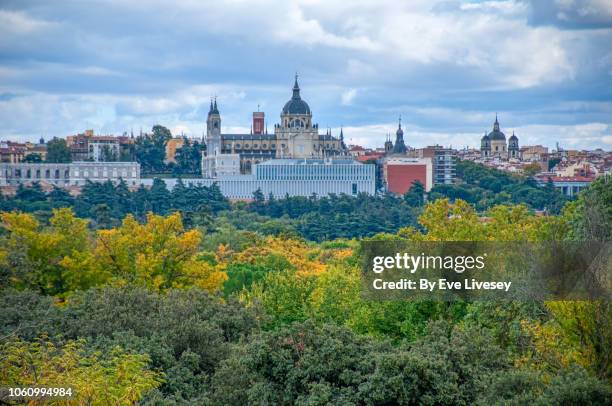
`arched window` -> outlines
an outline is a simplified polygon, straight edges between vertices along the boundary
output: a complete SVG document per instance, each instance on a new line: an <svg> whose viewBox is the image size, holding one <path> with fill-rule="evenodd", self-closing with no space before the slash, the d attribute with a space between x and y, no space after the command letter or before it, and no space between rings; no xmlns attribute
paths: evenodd
<svg viewBox="0 0 612 406"><path fill-rule="evenodd" d="M304 123L302 120L296 119L291 121L290 126L292 128L302 128L304 127Z"/></svg>
<svg viewBox="0 0 612 406"><path fill-rule="evenodd" d="M60 178L60 173L59 169L56 169L55 172L55 178L58 179Z"/></svg>
<svg viewBox="0 0 612 406"><path fill-rule="evenodd" d="M48 179L52 176L51 175L50 169L47 169L45 172L45 178Z"/></svg>

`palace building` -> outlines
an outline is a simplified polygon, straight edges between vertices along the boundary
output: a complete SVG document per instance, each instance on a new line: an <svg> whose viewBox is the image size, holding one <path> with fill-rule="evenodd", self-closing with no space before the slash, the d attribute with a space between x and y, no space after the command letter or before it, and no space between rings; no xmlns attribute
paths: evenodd
<svg viewBox="0 0 612 406"><path fill-rule="evenodd" d="M319 133L319 125L312 122L312 113L308 103L301 98L297 75L296 75L291 98L284 106L280 115L280 123L274 125L274 134L269 134L265 125L265 113L257 111L253 113L253 121L250 134L226 134L221 132L221 117L216 100L211 101L207 119L205 141L207 148L202 164L204 176L213 176L219 172L216 168L216 163L221 162L219 155L225 155L223 162L239 160L240 173L251 173L253 165L275 158L299 159L304 158L322 158L347 155L348 151L345 144L342 129L338 138L331 135L330 130L326 130L323 134Z"/></svg>

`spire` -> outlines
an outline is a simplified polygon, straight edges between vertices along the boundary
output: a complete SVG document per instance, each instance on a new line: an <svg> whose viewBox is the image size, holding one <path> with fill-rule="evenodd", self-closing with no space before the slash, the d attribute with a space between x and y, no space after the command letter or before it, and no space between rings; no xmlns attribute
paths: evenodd
<svg viewBox="0 0 612 406"><path fill-rule="evenodd" d="M217 104L217 99L215 95L214 101L212 113L215 114L219 114L219 112Z"/></svg>
<svg viewBox="0 0 612 406"><path fill-rule="evenodd" d="M210 102L209 114L212 114L213 110L213 98L211 95Z"/></svg>
<svg viewBox="0 0 612 406"><path fill-rule="evenodd" d="M403 131L401 127L401 114L398 121L398 128L396 132L396 140L393 149L393 154L405 154L407 149L404 142L403 135Z"/></svg>
<svg viewBox="0 0 612 406"><path fill-rule="evenodd" d="M297 71L295 75L295 80L293 90L293 98L296 99L300 99L300 90L298 82L298 76Z"/></svg>
<svg viewBox="0 0 612 406"><path fill-rule="evenodd" d="M493 131L498 131L500 130L499 125L497 114L496 112L495 122L494 123Z"/></svg>
<svg viewBox="0 0 612 406"><path fill-rule="evenodd" d="M344 138L343 133L343 128L341 125L340 137L339 135L340 141L343 141Z"/></svg>

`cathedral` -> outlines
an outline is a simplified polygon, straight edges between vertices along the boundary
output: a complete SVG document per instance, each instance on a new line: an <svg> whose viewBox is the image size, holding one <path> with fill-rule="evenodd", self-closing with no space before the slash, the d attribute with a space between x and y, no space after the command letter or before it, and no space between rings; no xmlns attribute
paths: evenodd
<svg viewBox="0 0 612 406"><path fill-rule="evenodd" d="M506 138L505 133L501 132L499 123L496 115L495 121L493 126L493 130L489 133L484 135L481 140L481 156L484 158L492 158L497 157L503 159L508 159L519 158L519 146L518 137L513 133L506 144Z"/></svg>
<svg viewBox="0 0 612 406"><path fill-rule="evenodd" d="M280 115L280 123L274 125L274 133L269 135L265 121L265 116L263 112L253 112L253 121L250 134L225 134L221 132L221 118L216 100L211 101L207 119L205 143L207 151L206 155L210 159L216 156L239 157L240 173L251 173L251 165L275 158L322 158L347 154L347 148L344 142L342 129L338 138L331 135L331 131L327 130L320 135L318 124L312 122L312 113L308 103L301 98L297 75L296 75L291 99L285 103Z"/></svg>

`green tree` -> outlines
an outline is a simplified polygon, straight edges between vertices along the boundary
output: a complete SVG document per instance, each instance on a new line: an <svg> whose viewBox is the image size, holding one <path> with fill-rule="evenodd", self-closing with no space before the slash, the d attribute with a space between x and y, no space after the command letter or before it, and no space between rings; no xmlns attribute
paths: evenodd
<svg viewBox="0 0 612 406"><path fill-rule="evenodd" d="M424 196L425 190L423 185L419 180L414 181L411 187L408 192L404 195L404 199L408 205L414 207L418 207L423 206L424 202Z"/></svg>
<svg viewBox="0 0 612 406"><path fill-rule="evenodd" d="M201 173L201 165L202 145L196 141L190 141L185 137L182 147L177 150L175 155L176 165L174 172L178 174L197 174Z"/></svg>
<svg viewBox="0 0 612 406"><path fill-rule="evenodd" d="M47 142L47 149L46 162L55 163L66 163L71 162L71 153L68 147L65 139L55 137Z"/></svg>
<svg viewBox="0 0 612 406"><path fill-rule="evenodd" d="M27 155L22 159L22 162L27 163L40 163L43 161L40 153L32 153Z"/></svg>
<svg viewBox="0 0 612 406"><path fill-rule="evenodd" d="M160 125L153 126L151 134L147 134L137 137L135 145L135 155L136 159L141 165L143 173L162 172L166 169L165 160L166 153L165 150L167 142L173 137L169 129Z"/></svg>

